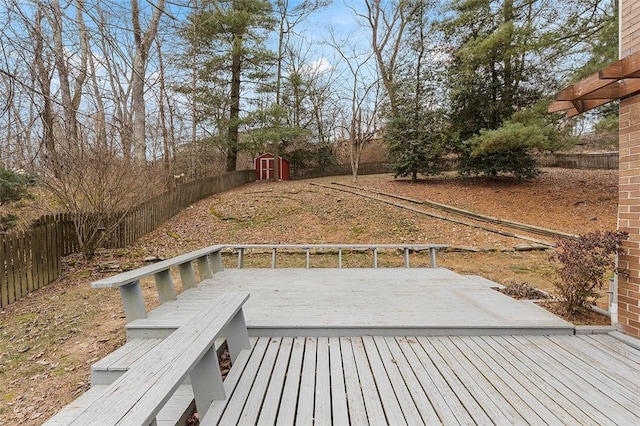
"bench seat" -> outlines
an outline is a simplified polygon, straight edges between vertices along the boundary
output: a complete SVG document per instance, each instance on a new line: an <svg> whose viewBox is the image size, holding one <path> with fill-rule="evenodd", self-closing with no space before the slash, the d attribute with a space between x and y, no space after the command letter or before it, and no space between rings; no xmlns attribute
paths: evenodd
<svg viewBox="0 0 640 426"><path fill-rule="evenodd" d="M186 384L180 386L160 411L156 417L156 424L159 426L165 426L186 425L188 419L193 413L195 408L193 391L190 385ZM108 387L108 385L96 385L83 394L46 422L45 426L60 426L73 424L78 415L101 396Z"/></svg>

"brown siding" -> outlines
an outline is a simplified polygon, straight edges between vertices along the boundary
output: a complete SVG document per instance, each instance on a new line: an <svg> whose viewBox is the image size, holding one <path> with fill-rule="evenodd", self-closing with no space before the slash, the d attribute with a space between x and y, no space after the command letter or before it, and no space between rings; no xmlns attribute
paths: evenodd
<svg viewBox="0 0 640 426"><path fill-rule="evenodd" d="M629 233L629 240L625 244L626 254L620 256L620 267L627 269L629 277L619 277L618 295L619 323L624 332L640 338L640 258L639 254L640 241L640 195L637 189L640 178L640 163L638 155L640 144L640 132L637 131L640 126L640 95L621 101L620 108L619 191L619 207L618 224L620 229ZM623 0L621 11L621 56L625 57L640 50L640 3L636 0Z"/></svg>

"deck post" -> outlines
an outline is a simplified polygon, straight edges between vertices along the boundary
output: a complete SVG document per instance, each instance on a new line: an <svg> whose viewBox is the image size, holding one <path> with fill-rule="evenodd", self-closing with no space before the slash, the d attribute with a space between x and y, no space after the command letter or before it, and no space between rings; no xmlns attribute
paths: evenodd
<svg viewBox="0 0 640 426"><path fill-rule="evenodd" d="M410 248L406 247L404 249L404 254L405 268L410 268L409 253L409 249Z"/></svg>
<svg viewBox="0 0 640 426"><path fill-rule="evenodd" d="M183 289L184 290L197 287L197 283L196 281L192 263L189 261L179 265L179 271L182 283Z"/></svg>
<svg viewBox="0 0 640 426"><path fill-rule="evenodd" d="M244 249L242 248L238 248L238 269L242 269L244 264Z"/></svg>
<svg viewBox="0 0 640 426"><path fill-rule="evenodd" d="M209 261L209 257L210 256L206 255L197 259L198 269L200 277L200 280L211 278L212 278L213 274L211 270L210 264Z"/></svg>
<svg viewBox="0 0 640 426"><path fill-rule="evenodd" d="M211 253L209 256L209 262L213 273L222 272L224 269L222 261L221 252L222 251L216 251L218 252Z"/></svg>
<svg viewBox="0 0 640 426"><path fill-rule="evenodd" d="M139 282L137 280L119 287L121 296L123 303L127 324L136 319L147 318L145 305Z"/></svg>
<svg viewBox="0 0 640 426"><path fill-rule="evenodd" d="M201 419L205 416L206 412L213 401L222 400L226 397L216 352L215 347L211 346L190 373L190 377L193 390L196 408Z"/></svg>
<svg viewBox="0 0 640 426"><path fill-rule="evenodd" d="M155 280L159 298L161 304L169 300L177 300L174 284L169 269L165 269L154 274L154 278Z"/></svg>
<svg viewBox="0 0 640 426"><path fill-rule="evenodd" d="M242 349L248 349L251 347L247 328L242 308L241 308L235 315L227 325L225 331L228 351L232 362L234 362Z"/></svg>
<svg viewBox="0 0 640 426"><path fill-rule="evenodd" d="M432 247L429 249L430 255L431 268L435 268L437 267L436 262L436 249Z"/></svg>

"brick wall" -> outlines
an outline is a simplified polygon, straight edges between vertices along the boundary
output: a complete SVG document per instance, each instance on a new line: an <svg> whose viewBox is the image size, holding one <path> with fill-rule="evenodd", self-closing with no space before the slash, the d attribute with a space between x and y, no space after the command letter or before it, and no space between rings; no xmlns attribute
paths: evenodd
<svg viewBox="0 0 640 426"><path fill-rule="evenodd" d="M627 269L629 278L619 277L618 288L618 319L621 329L629 334L640 338L640 95L621 101L620 105L619 200L618 227L630 234L629 240L625 244L625 254L620 256L620 267ZM622 0L621 15L621 57L640 51L640 3L636 0Z"/></svg>

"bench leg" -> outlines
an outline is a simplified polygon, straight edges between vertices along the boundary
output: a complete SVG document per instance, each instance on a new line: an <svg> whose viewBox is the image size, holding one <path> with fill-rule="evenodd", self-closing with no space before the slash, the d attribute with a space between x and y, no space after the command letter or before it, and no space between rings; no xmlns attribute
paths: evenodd
<svg viewBox="0 0 640 426"><path fill-rule="evenodd" d="M193 266L191 262L187 262L179 265L179 271L183 288L184 290L197 287Z"/></svg>
<svg viewBox="0 0 640 426"><path fill-rule="evenodd" d="M242 307L231 320L225 330L227 345L232 363L234 362L242 349L250 349L251 346L247 329Z"/></svg>
<svg viewBox="0 0 640 426"><path fill-rule="evenodd" d="M213 274L210 267L209 260L209 256L207 255L197 259L198 269L198 271L200 276L200 280L211 278Z"/></svg>
<svg viewBox="0 0 640 426"><path fill-rule="evenodd" d="M190 377L193 390L196 407L200 418L204 418L206 412L213 401L221 400L225 400L225 393L217 356L216 349L212 346L194 368L190 373Z"/></svg>
<svg viewBox="0 0 640 426"><path fill-rule="evenodd" d="M140 286L139 281L135 281L119 287L122 300L125 312L126 319L128 323L136 319L146 318L146 310L143 297Z"/></svg>
<svg viewBox="0 0 640 426"><path fill-rule="evenodd" d="M161 304L169 300L177 300L174 284L169 270L167 269L154 274L155 280L159 298Z"/></svg>
<svg viewBox="0 0 640 426"><path fill-rule="evenodd" d="M213 273L222 272L224 269L222 261L222 259L220 251L209 254L209 259L212 270Z"/></svg>

